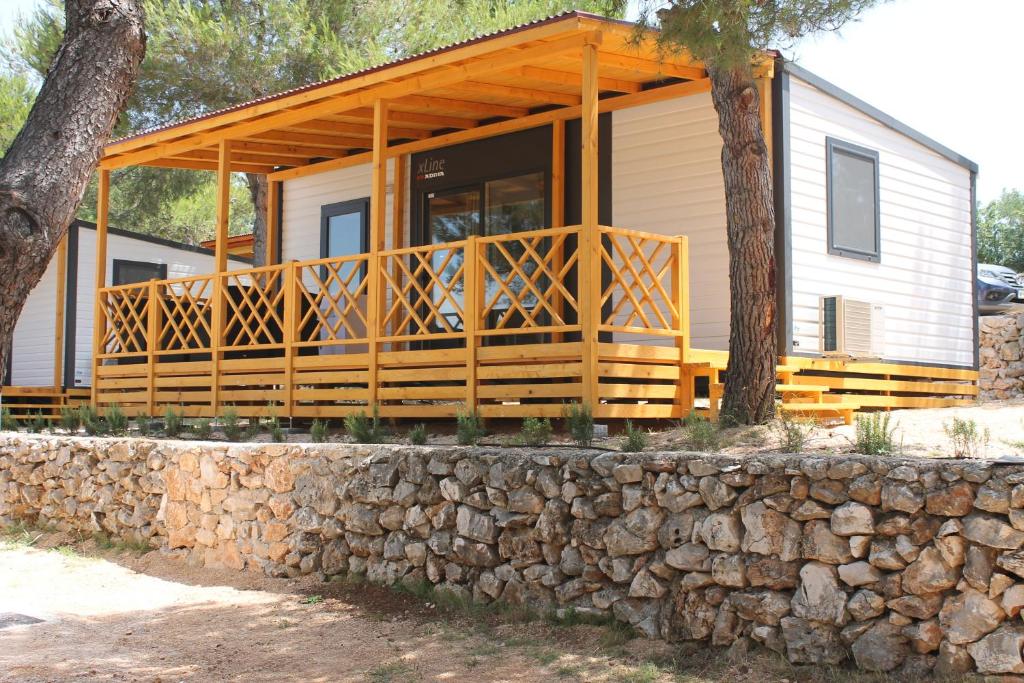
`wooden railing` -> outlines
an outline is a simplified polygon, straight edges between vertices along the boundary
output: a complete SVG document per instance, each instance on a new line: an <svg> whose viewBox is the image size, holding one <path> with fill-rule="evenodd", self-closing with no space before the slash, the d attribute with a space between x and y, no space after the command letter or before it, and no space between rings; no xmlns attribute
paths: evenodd
<svg viewBox="0 0 1024 683"><path fill-rule="evenodd" d="M95 356L96 365L138 362L211 360L213 410L218 406L217 363L239 358L284 357L286 376L290 378L297 357L309 354L366 354L370 387L375 386L376 355L394 351L439 348L465 350L469 386L474 384L477 349L496 343L491 338L504 337L503 343L597 342L599 333L622 336L632 342L645 338L656 344L685 348L688 332L686 289L686 239L600 226L588 240L579 225L461 240L457 242L387 250L372 254L304 261L184 278L104 288L98 292L102 343ZM583 326L588 319L595 328L589 335ZM593 252L583 258L586 244ZM471 388L466 400L475 400Z"/></svg>

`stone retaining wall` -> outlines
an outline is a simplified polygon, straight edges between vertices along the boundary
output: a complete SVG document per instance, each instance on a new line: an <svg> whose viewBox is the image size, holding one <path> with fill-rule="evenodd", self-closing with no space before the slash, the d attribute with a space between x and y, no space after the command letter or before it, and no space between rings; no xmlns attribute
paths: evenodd
<svg viewBox="0 0 1024 683"><path fill-rule="evenodd" d="M746 637L801 663L836 663L849 658L868 670L899 670L903 675L975 670L993 673L1023 672L1024 622L1024 465L860 457L760 456L740 459L689 454L625 454L573 451L341 446L249 445L0 435L0 525L24 519L70 531L102 531L124 538L139 538L195 564L259 570L271 575L364 573L375 582L427 581L482 602L498 601L616 616L649 637L708 640L723 647Z"/></svg>
<svg viewBox="0 0 1024 683"><path fill-rule="evenodd" d="M1024 314L985 316L980 318L980 355L979 384L982 399L1004 399L1024 396L1024 354L1022 354L1022 338L1024 334Z"/></svg>

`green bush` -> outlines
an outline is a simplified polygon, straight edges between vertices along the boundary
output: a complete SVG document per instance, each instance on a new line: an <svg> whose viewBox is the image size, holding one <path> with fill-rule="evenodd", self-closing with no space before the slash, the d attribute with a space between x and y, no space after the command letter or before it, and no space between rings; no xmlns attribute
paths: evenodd
<svg viewBox="0 0 1024 683"><path fill-rule="evenodd" d="M573 402L566 404L563 408L563 414L569 434L576 446L587 449L592 444L594 436L594 425L592 413L589 406Z"/></svg>
<svg viewBox="0 0 1024 683"><path fill-rule="evenodd" d="M347 415L344 420L344 427L346 432L355 443L370 444L381 442L387 434L380 422L378 410L375 405L372 411L372 418L367 416L363 410Z"/></svg>
<svg viewBox="0 0 1024 683"><path fill-rule="evenodd" d="M857 415L855 419L856 451L866 455L884 455L894 453L898 451L895 441L896 425L890 426L892 416L887 412L876 412L868 415Z"/></svg>
<svg viewBox="0 0 1024 683"><path fill-rule="evenodd" d="M60 410L60 424L61 428L68 432L73 433L78 430L80 423L78 410L76 408L69 406L62 406Z"/></svg>
<svg viewBox="0 0 1024 683"><path fill-rule="evenodd" d="M268 403L268 413L267 424L271 440L276 443L283 443L286 439L277 414L277 407L272 403Z"/></svg>
<svg viewBox="0 0 1024 683"><path fill-rule="evenodd" d="M237 442L241 440L242 434L242 430L240 418L237 409L233 406L226 406L220 419L221 427L226 439L231 442Z"/></svg>
<svg viewBox="0 0 1024 683"><path fill-rule="evenodd" d="M457 442L461 445L476 445L486 434L483 421L478 412L474 410L460 409L457 413L456 417L457 423Z"/></svg>
<svg viewBox="0 0 1024 683"><path fill-rule="evenodd" d="M428 436L426 426L423 422L415 425L410 429L408 437L411 444L414 445L426 445Z"/></svg>
<svg viewBox="0 0 1024 683"><path fill-rule="evenodd" d="M193 432L196 437L201 440L209 440L212 435L212 418L199 418L193 425Z"/></svg>
<svg viewBox="0 0 1024 683"><path fill-rule="evenodd" d="M552 423L549 418L524 417L523 422L521 436L522 443L527 446L536 447L545 445L549 441L553 431Z"/></svg>
<svg viewBox="0 0 1024 683"><path fill-rule="evenodd" d="M990 439L990 429L978 427L974 419L953 417L952 423L944 424L944 430L952 445L954 456L958 458L972 458L984 456Z"/></svg>
<svg viewBox="0 0 1024 683"><path fill-rule="evenodd" d="M128 418L117 403L113 403L107 409L105 413L105 419L107 430L112 434L119 435L126 434L128 427Z"/></svg>
<svg viewBox="0 0 1024 683"><path fill-rule="evenodd" d="M135 425L139 437L144 437L149 436L151 432L152 422L151 418L148 416L139 416L136 418Z"/></svg>
<svg viewBox="0 0 1024 683"><path fill-rule="evenodd" d="M682 428L683 434L683 443L685 447L691 450L705 452L717 452L721 447L721 434L718 426L701 416L693 414Z"/></svg>
<svg viewBox="0 0 1024 683"><path fill-rule="evenodd" d="M315 419L311 425L310 432L311 440L315 443L325 443L328 439L328 422L325 420Z"/></svg>
<svg viewBox="0 0 1024 683"><path fill-rule="evenodd" d="M44 417L41 411L37 411L28 423L28 430L34 433L40 433L50 427L50 420Z"/></svg>
<svg viewBox="0 0 1024 683"><path fill-rule="evenodd" d="M172 406L168 406L165 411L164 420L164 430L167 437L174 438L178 437L181 433L183 429L183 412L176 412Z"/></svg>
<svg viewBox="0 0 1024 683"><path fill-rule="evenodd" d="M18 431L18 423L12 416L9 408L3 407L0 411L0 429L7 431Z"/></svg>
<svg viewBox="0 0 1024 683"><path fill-rule="evenodd" d="M106 429L105 421L91 405L84 404L79 407L79 420L88 435L95 436L104 433Z"/></svg>
<svg viewBox="0 0 1024 683"><path fill-rule="evenodd" d="M813 433L817 426L813 419L800 418L785 410L778 410L778 420L770 426L779 439L780 450L785 453L800 453L804 450L807 440Z"/></svg>
<svg viewBox="0 0 1024 683"><path fill-rule="evenodd" d="M647 444L648 439L646 432L641 429L635 428L631 420L627 419L625 423L625 430L621 450L628 452L639 452L643 451Z"/></svg>

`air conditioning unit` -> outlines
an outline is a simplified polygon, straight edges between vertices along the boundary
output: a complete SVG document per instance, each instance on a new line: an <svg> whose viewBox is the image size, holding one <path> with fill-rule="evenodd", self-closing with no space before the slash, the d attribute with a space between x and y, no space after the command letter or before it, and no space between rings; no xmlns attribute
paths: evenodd
<svg viewBox="0 0 1024 683"><path fill-rule="evenodd" d="M885 330L884 308L880 305L835 295L819 297L819 347L823 355L857 358L877 358L882 356Z"/></svg>

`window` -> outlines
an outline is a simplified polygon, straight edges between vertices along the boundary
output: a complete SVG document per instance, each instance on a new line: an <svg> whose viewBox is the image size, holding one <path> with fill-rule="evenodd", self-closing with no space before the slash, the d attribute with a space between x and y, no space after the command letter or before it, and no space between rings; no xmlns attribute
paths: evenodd
<svg viewBox="0 0 1024 683"><path fill-rule="evenodd" d="M831 138L827 138L827 210L828 250L830 254L876 262L880 261L879 155L876 151Z"/></svg>
<svg viewBox="0 0 1024 683"><path fill-rule="evenodd" d="M321 258L337 258L362 254L368 252L369 232L368 212L369 206L368 198L354 200L327 205L321 207ZM343 281L348 281L350 290L355 291L366 274L365 262L345 262L338 267L338 276ZM357 266L362 270L361 274L349 276ZM325 265L322 277L327 278Z"/></svg>
<svg viewBox="0 0 1024 683"><path fill-rule="evenodd" d="M160 280L167 279L167 264L115 259L113 260L112 281L113 286L145 282L154 279Z"/></svg>

